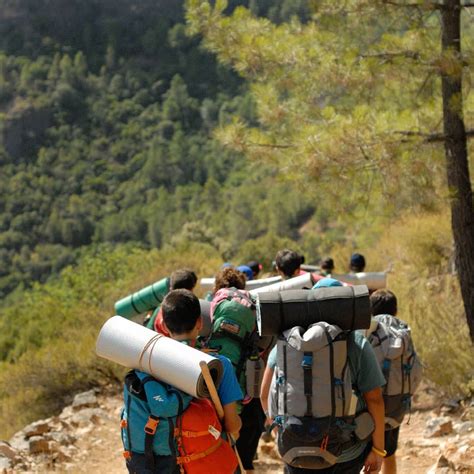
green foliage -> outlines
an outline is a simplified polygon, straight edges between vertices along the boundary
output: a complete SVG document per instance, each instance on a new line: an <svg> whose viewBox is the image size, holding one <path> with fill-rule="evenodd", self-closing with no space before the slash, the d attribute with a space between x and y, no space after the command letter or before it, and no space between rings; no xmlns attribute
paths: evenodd
<svg viewBox="0 0 474 474"><path fill-rule="evenodd" d="M256 104L259 126L252 126L237 119L215 132L221 142L253 159L273 163L284 175L303 181L312 180L331 205L351 215L364 213L367 208L374 214L400 213L408 207L432 211L446 195L444 165L441 146L425 141L426 137L440 132L442 120L441 95L439 91L439 72L460 73L464 69L467 85L469 80L468 62L440 52L439 12L423 5L418 8L396 6L386 2L355 0L336 5L332 0L311 2L313 14L282 23L252 15L259 9L239 7L229 15L226 2L187 0L188 31L203 35L206 48L215 53L223 64L230 66L250 83L252 96ZM463 53L466 59L473 56L472 23L465 13ZM466 111L473 100L470 88L466 86ZM472 129L470 116L465 116L466 126Z"/></svg>
<svg viewBox="0 0 474 474"><path fill-rule="evenodd" d="M95 386L120 380L125 369L97 358L94 351L96 337L101 326L113 312L114 302L125 295L170 274L172 270L182 267L192 268L200 274L210 274L223 263L211 247L201 244L189 244L161 251L140 249L130 245L113 248L105 245L89 250L81 259L79 265L67 267L56 280L43 285L38 284L31 290L11 296L9 306L0 311L0 375L0 402L1 438L7 437L27 422L57 413L70 398L72 393Z"/></svg>

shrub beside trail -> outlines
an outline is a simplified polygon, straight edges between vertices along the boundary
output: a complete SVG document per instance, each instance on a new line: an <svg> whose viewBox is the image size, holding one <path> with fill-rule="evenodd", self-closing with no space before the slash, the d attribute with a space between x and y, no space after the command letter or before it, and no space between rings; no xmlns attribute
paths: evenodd
<svg viewBox="0 0 474 474"><path fill-rule="evenodd" d="M57 279L17 296L9 305L0 311L0 384L0 438L5 438L29 422L59 413L62 407L71 400L74 393L108 382L120 380L124 372L122 368L97 358L94 351L97 334L104 321L113 314L114 302L121 297L169 274L178 267L191 267L200 275L211 274L222 262L213 248L200 244L169 249L149 251L125 246L114 249L109 246L101 246L84 257L79 265L65 269Z"/></svg>
<svg viewBox="0 0 474 474"><path fill-rule="evenodd" d="M375 245L366 247L362 245L357 249L367 257L367 271L378 271L392 266L388 281L389 287L396 294L399 304L399 316L411 325L415 344L425 366L425 376L434 382L450 396L470 396L474 391L474 349L470 341L468 329L465 318L459 285L453 264L453 246L450 228L450 218L448 212L411 215L396 221L385 229ZM337 268L345 268L347 262L340 257L351 253L349 248L338 247L334 252Z"/></svg>

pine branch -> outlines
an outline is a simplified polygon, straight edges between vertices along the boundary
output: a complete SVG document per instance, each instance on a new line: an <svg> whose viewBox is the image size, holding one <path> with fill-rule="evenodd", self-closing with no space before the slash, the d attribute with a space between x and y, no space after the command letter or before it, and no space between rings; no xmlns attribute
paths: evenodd
<svg viewBox="0 0 474 474"><path fill-rule="evenodd" d="M458 6L450 7L443 4L437 3L430 3L426 2L418 3L402 3L390 0L382 0L382 3L387 5L399 7L416 8L421 8L431 10L441 10L448 9L446 10L455 9L470 8L474 7L474 3L465 3Z"/></svg>
<svg viewBox="0 0 474 474"><path fill-rule="evenodd" d="M402 3L390 0L382 0L382 3L387 5L399 7L416 8L421 8L425 9L432 10L442 9L444 6L440 4L436 3L429 3L425 2L419 3Z"/></svg>
<svg viewBox="0 0 474 474"><path fill-rule="evenodd" d="M423 138L426 143L442 142L450 138L442 133L431 133L433 134L411 131L395 131L394 133L408 137L413 138ZM467 139L474 137L474 129L465 131Z"/></svg>
<svg viewBox="0 0 474 474"><path fill-rule="evenodd" d="M420 54L415 51L411 51L407 51L393 52L385 52L369 54L363 54L358 57L363 58L378 58L386 60L390 60L394 58L400 57L412 59L416 60L420 59Z"/></svg>
<svg viewBox="0 0 474 474"><path fill-rule="evenodd" d="M260 147L264 148L283 149L288 149L293 148L296 146L294 145L272 144L258 143L250 142L246 142L246 145L250 147Z"/></svg>

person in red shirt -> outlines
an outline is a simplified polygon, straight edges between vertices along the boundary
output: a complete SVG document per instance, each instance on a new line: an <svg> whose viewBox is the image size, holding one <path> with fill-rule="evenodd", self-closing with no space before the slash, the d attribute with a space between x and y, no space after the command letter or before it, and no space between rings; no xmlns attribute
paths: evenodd
<svg viewBox="0 0 474 474"><path fill-rule="evenodd" d="M177 289L187 289L191 291L195 288L197 281L197 277L194 271L187 269L179 269L172 273L170 277L170 291ZM168 337L171 337L166 327L163 323L163 316L162 312L161 307L155 309L151 318L154 319L153 326L152 326L155 331Z"/></svg>

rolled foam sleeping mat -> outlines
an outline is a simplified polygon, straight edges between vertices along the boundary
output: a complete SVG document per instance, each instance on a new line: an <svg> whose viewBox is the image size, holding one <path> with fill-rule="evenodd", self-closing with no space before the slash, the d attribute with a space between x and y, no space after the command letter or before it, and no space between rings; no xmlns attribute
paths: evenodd
<svg viewBox="0 0 474 474"><path fill-rule="evenodd" d="M260 294L266 292L276 292L295 289L312 288L313 282L311 273L305 273L305 274L295 277L270 285L252 290L249 292L253 295Z"/></svg>
<svg viewBox="0 0 474 474"><path fill-rule="evenodd" d="M155 283L121 299L115 303L115 310L116 314L127 318L130 318L134 316L156 308L163 300L166 295L169 291L169 278L164 278Z"/></svg>
<svg viewBox="0 0 474 474"><path fill-rule="evenodd" d="M211 320L210 313L211 302L200 298L201 315L203 323L201 330L199 334L201 336L207 337L210 333L212 328L212 324Z"/></svg>
<svg viewBox="0 0 474 474"><path fill-rule="evenodd" d="M273 284L282 281L282 276L274 276L276 277L271 277L263 279L250 280L246 282L246 290L250 291L250 290ZM200 283L201 287L206 290L213 290L215 283L215 278L201 278Z"/></svg>
<svg viewBox="0 0 474 474"><path fill-rule="evenodd" d="M332 274L331 277L340 281L354 285L365 285L371 290L375 290L379 289L386 288L387 284L387 273L383 272L358 272L360 273L348 274Z"/></svg>
<svg viewBox="0 0 474 474"><path fill-rule="evenodd" d="M215 383L218 386L222 378L223 368L220 360L207 354L126 319L120 316L113 316L105 322L99 334L96 344L96 354L101 357L130 368L140 370L195 397L208 399L209 395L199 364L202 361L206 362Z"/></svg>
<svg viewBox="0 0 474 474"><path fill-rule="evenodd" d="M321 270L321 269L319 265L315 265L303 264L300 266L301 270L302 270L310 272L317 272Z"/></svg>
<svg viewBox="0 0 474 474"><path fill-rule="evenodd" d="M259 334L262 336L279 334L286 330L296 326L301 326L305 328L314 323L322 321L339 326L342 330L368 329L370 325L371 319L371 313L368 289L364 284L350 287L328 287L311 290L292 290L268 293L260 293L257 297L257 323Z"/></svg>

